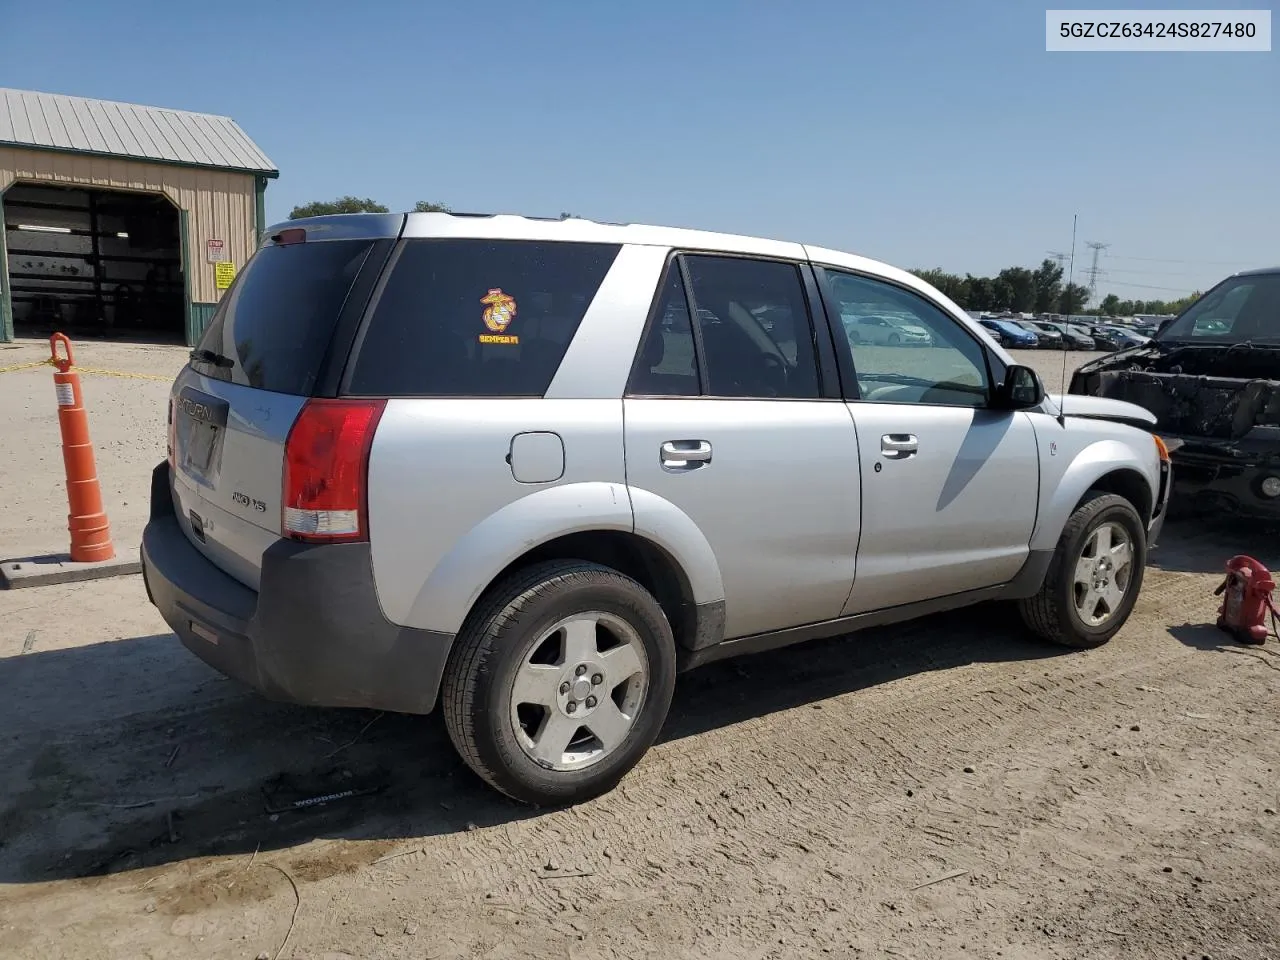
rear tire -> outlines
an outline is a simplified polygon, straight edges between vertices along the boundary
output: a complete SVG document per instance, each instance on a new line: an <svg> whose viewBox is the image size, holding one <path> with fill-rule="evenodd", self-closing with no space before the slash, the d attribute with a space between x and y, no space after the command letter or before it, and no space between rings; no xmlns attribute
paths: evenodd
<svg viewBox="0 0 1280 960"><path fill-rule="evenodd" d="M639 583L611 568L579 561L548 561L517 571L487 590L466 620L450 657L443 681L442 702L448 735L465 763L492 787L518 801L547 806L577 803L609 791L636 765L658 736L670 706L677 671L673 632L658 602Z"/></svg>
<svg viewBox="0 0 1280 960"><path fill-rule="evenodd" d="M1129 501L1117 495L1091 491L1065 524L1042 588L1035 597L1018 602L1023 622L1042 638L1067 647L1082 649L1096 648L1108 642L1125 624L1141 591L1147 556L1146 532L1141 517ZM1118 546L1122 541L1128 544L1128 561L1119 563L1125 552Z"/></svg>

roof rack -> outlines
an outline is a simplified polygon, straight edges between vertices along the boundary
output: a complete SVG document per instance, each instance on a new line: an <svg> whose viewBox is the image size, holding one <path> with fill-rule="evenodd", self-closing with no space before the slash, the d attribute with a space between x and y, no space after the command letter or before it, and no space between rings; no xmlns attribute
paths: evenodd
<svg viewBox="0 0 1280 960"><path fill-rule="evenodd" d="M602 221L580 216L565 217L557 216L546 216L498 212L446 211L408 211L409 213L426 215L430 213L440 214L449 216L471 218L488 218L500 216L512 216L530 220L546 222L560 222L571 219L576 220L581 220L606 226L626 227L633 225L627 222L607 221Z"/></svg>

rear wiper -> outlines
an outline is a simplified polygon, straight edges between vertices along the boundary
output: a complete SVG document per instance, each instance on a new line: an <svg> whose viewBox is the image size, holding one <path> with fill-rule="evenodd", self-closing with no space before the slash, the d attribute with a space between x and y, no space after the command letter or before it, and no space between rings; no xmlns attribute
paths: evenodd
<svg viewBox="0 0 1280 960"><path fill-rule="evenodd" d="M190 352L189 357L191 361L207 363L219 367L232 367L236 364L234 360L214 351L206 349L195 349Z"/></svg>

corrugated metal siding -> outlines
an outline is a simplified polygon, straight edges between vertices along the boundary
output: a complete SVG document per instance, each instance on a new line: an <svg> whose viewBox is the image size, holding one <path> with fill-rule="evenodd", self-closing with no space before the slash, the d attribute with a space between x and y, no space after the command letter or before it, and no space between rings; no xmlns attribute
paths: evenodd
<svg viewBox="0 0 1280 960"><path fill-rule="evenodd" d="M28 91L0 88L0 143L36 148L57 149L276 175L274 164L234 121L226 117L115 102Z"/></svg>
<svg viewBox="0 0 1280 960"><path fill-rule="evenodd" d="M206 261L206 242L210 239L223 239L228 257L240 270L257 247L255 177L249 174L157 164L79 154L0 147L0 192L16 180L162 193L189 215L189 234L184 266L189 272L190 297L195 303L216 303L222 292L215 289L214 266Z"/></svg>
<svg viewBox="0 0 1280 960"><path fill-rule="evenodd" d="M187 332L187 344L194 346L198 341L211 320L217 307L216 303L197 303L192 304L188 315Z"/></svg>

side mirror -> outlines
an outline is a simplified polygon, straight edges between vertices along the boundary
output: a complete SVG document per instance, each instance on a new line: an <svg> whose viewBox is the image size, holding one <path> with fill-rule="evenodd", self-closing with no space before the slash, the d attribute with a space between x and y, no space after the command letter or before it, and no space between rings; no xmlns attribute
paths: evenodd
<svg viewBox="0 0 1280 960"><path fill-rule="evenodd" d="M1026 366L1014 364L1006 368L1004 381L995 390L995 405L1002 409L1018 410L1038 406L1045 398L1046 394L1043 384L1035 370Z"/></svg>

